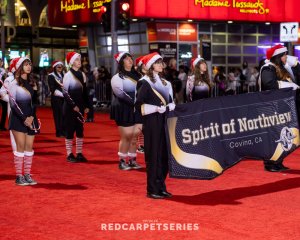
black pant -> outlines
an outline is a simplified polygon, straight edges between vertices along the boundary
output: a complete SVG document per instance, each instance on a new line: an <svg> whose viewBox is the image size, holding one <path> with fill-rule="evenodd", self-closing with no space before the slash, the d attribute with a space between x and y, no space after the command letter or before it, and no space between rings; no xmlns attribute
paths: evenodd
<svg viewBox="0 0 300 240"><path fill-rule="evenodd" d="M6 102L2 100L0 100L0 104L2 105L2 112L0 124L0 129L6 128L5 127L5 126L7 115L7 102Z"/></svg>
<svg viewBox="0 0 300 240"><path fill-rule="evenodd" d="M90 95L88 96L89 100L89 111L87 115L87 119L93 120L94 119L94 115L93 100L93 95Z"/></svg>
<svg viewBox="0 0 300 240"><path fill-rule="evenodd" d="M54 96L52 96L51 99L51 103L53 114L56 131L56 136L62 136L64 135L63 124L63 105L64 99L60 97Z"/></svg>

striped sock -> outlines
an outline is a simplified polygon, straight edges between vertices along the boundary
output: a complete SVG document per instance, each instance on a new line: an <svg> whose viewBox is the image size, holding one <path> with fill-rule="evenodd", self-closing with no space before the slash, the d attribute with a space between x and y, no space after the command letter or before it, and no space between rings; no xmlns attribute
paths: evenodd
<svg viewBox="0 0 300 240"><path fill-rule="evenodd" d="M25 151L24 154L24 174L30 174L31 170L33 155L34 155L34 151L30 152Z"/></svg>
<svg viewBox="0 0 300 240"><path fill-rule="evenodd" d="M129 154L125 153L118 152L119 160L125 160L126 163L126 159L128 155Z"/></svg>
<svg viewBox="0 0 300 240"><path fill-rule="evenodd" d="M83 138L76 138L76 154L81 153L82 153L83 143Z"/></svg>
<svg viewBox="0 0 300 240"><path fill-rule="evenodd" d="M132 153L128 152L128 155L129 161L135 159L136 159L137 154L136 153Z"/></svg>
<svg viewBox="0 0 300 240"><path fill-rule="evenodd" d="M14 162L16 174L16 176L22 176L23 165L24 153L19 152L15 151L14 154Z"/></svg>
<svg viewBox="0 0 300 240"><path fill-rule="evenodd" d="M68 157L72 152L73 139L65 139L66 148L67 154Z"/></svg>
<svg viewBox="0 0 300 240"><path fill-rule="evenodd" d="M144 137L143 133L140 133L138 136L138 147L143 146L144 146Z"/></svg>

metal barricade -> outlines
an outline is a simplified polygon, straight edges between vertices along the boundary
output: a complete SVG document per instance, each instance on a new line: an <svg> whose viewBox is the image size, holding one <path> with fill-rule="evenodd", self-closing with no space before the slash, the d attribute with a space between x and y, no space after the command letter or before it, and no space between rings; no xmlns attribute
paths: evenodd
<svg viewBox="0 0 300 240"><path fill-rule="evenodd" d="M96 81L94 86L95 92L95 94L93 100L94 106L96 109L99 108L106 108L110 106L112 97L112 91L110 82Z"/></svg>

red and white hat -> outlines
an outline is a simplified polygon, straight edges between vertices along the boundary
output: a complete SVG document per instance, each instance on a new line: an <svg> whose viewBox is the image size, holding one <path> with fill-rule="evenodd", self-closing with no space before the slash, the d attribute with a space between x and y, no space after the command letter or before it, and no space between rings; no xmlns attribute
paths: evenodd
<svg viewBox="0 0 300 240"><path fill-rule="evenodd" d="M62 65L63 66L64 65L62 61L53 61L52 64L52 68L54 68L58 65Z"/></svg>
<svg viewBox="0 0 300 240"><path fill-rule="evenodd" d="M10 63L9 68L9 72L14 73L16 70L16 65L17 61L21 58L15 58L11 60Z"/></svg>
<svg viewBox="0 0 300 240"><path fill-rule="evenodd" d="M204 58L200 57L196 57L198 58L192 58L191 60L191 64L194 69L196 65L199 61L204 60Z"/></svg>
<svg viewBox="0 0 300 240"><path fill-rule="evenodd" d="M128 52L120 52L116 54L115 53L114 57L117 62L118 64L119 62L124 55L127 54L132 55Z"/></svg>
<svg viewBox="0 0 300 240"><path fill-rule="evenodd" d="M163 57L156 52L153 52L153 53L146 55L142 58L142 61L145 66L145 67L148 71L153 64L155 62L159 59L163 59L161 58Z"/></svg>
<svg viewBox="0 0 300 240"><path fill-rule="evenodd" d="M142 58L143 60L144 56L140 56L142 57L136 58L135 62L137 67L140 67L143 63Z"/></svg>
<svg viewBox="0 0 300 240"><path fill-rule="evenodd" d="M75 52L69 52L66 57L67 63L69 65L73 65L74 62L76 58L81 57L81 55L79 53Z"/></svg>
<svg viewBox="0 0 300 240"><path fill-rule="evenodd" d="M280 44L279 44L277 45L276 45L272 47L267 50L266 55L267 59L270 59L275 56L283 53L288 52L287 48L284 46Z"/></svg>
<svg viewBox="0 0 300 240"><path fill-rule="evenodd" d="M18 57L20 58L15 58L11 60L9 68L9 71L13 73L18 70L18 69L25 60L29 60L29 61L31 60L27 57Z"/></svg>

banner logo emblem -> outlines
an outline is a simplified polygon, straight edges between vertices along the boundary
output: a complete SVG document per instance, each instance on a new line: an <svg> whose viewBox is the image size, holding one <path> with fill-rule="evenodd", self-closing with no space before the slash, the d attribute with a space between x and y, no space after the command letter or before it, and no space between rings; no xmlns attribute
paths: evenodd
<svg viewBox="0 0 300 240"><path fill-rule="evenodd" d="M278 142L281 143L281 146L284 151L289 151L292 147L293 143L293 139L296 138L296 137L288 127L284 127L281 131L280 135L280 139L274 142Z"/></svg>

